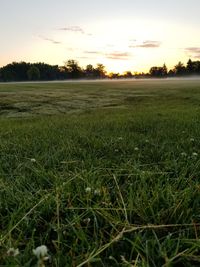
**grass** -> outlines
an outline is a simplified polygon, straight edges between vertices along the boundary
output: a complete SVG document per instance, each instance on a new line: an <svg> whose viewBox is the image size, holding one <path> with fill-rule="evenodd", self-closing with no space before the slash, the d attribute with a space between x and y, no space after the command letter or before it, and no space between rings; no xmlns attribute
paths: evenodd
<svg viewBox="0 0 200 267"><path fill-rule="evenodd" d="M0 141L0 266L36 266L37 260L31 251L38 246L47 245L52 260L46 262L44 266L90 266L125 266L150 267L167 266L199 266L200 262L200 176L200 126L199 122L200 112L200 84L198 80L170 81L157 81L99 82L36 84L0 84ZM15 257L7 256L7 250L12 247L19 249L20 254ZM10 107L28 107L22 111L11 108L5 108L6 104Z"/></svg>

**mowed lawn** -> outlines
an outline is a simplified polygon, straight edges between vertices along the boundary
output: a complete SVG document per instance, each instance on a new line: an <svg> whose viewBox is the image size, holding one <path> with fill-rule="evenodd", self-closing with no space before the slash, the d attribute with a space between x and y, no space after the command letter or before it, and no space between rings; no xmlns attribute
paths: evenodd
<svg viewBox="0 0 200 267"><path fill-rule="evenodd" d="M86 267L132 266L143 267L200 266L200 92L200 80L185 79L169 80L158 80L108 81L95 82L45 83L0 84L0 266L27 266ZM49 259L41 264L31 250L41 245L46 245L48 249ZM10 255L10 248L19 249L19 254L15 256Z"/></svg>

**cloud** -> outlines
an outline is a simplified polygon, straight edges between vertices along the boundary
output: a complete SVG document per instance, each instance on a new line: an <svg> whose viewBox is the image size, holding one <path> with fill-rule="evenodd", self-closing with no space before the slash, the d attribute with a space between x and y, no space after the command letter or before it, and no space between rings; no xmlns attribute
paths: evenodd
<svg viewBox="0 0 200 267"><path fill-rule="evenodd" d="M146 41L142 41L144 42L138 45L130 45L129 48L156 48L160 47L161 43L162 42L156 41L152 41L148 40Z"/></svg>
<svg viewBox="0 0 200 267"><path fill-rule="evenodd" d="M194 53L200 53L200 47L189 47L185 49L186 51Z"/></svg>
<svg viewBox="0 0 200 267"><path fill-rule="evenodd" d="M93 56L97 55L101 55L104 56L109 59L120 60L125 60L129 59L132 55L130 53L126 52L118 52L116 51L107 53L100 51L90 50L92 51L83 51L84 54L93 55Z"/></svg>
<svg viewBox="0 0 200 267"><path fill-rule="evenodd" d="M59 41L57 41L53 39L42 36L39 36L39 38L44 40L47 41L48 41L54 44L61 44L61 42Z"/></svg>
<svg viewBox="0 0 200 267"><path fill-rule="evenodd" d="M79 56L76 58L81 59L91 59L91 57L83 56Z"/></svg>
<svg viewBox="0 0 200 267"><path fill-rule="evenodd" d="M97 54L102 54L102 52L98 51L84 51L85 54L94 54L92 55Z"/></svg>
<svg viewBox="0 0 200 267"><path fill-rule="evenodd" d="M200 59L200 47L187 47L186 49L185 47L185 52L191 57L198 59Z"/></svg>
<svg viewBox="0 0 200 267"><path fill-rule="evenodd" d="M65 31L78 32L84 34L85 33L83 29L79 26L69 26L67 27L60 28L57 30Z"/></svg>
<svg viewBox="0 0 200 267"><path fill-rule="evenodd" d="M106 56L108 59L123 60L128 60L131 56L131 54L127 52L111 52L113 53L106 54Z"/></svg>
<svg viewBox="0 0 200 267"><path fill-rule="evenodd" d="M61 31L71 32L83 34L89 36L93 36L93 34L85 32L80 26L66 26L68 27L64 27L57 29Z"/></svg>

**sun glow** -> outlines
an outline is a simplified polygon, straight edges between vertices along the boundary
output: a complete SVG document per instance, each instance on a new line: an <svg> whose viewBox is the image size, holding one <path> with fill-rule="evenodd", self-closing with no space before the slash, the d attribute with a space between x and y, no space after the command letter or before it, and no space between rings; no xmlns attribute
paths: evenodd
<svg viewBox="0 0 200 267"><path fill-rule="evenodd" d="M141 72L144 71L148 71L152 64L158 64L169 63L169 53L174 51L169 51L164 45L164 41L167 39L166 34L168 34L167 25L154 21L140 20L134 19L136 20L121 20L105 21L102 23L97 22L90 26L90 31L95 32L94 36L91 36L83 42L84 46L87 47L87 51L79 51L80 56L76 58L86 65L89 60L92 64L99 62L103 63L107 68L108 72L122 73L129 70L133 72L137 71ZM105 30L109 28L109 31Z"/></svg>
<svg viewBox="0 0 200 267"><path fill-rule="evenodd" d="M197 46L198 35L195 35L195 30L192 31L193 39L193 43L188 41L182 31L182 26L177 24L171 26L169 22L142 19L133 18L135 19L125 19L97 21L83 25L83 29L79 27L68 27L41 32L39 35L33 35L29 41L29 43L21 44L20 48L15 48L10 54L8 63L14 61L43 62L51 64L57 64L61 66L69 59L74 59L78 61L80 66L85 67L88 63L94 66L98 63L104 64L108 72L121 73L126 71L137 72L147 72L153 65L161 66L165 63L170 68L180 60L186 62L189 56L181 47L183 42L190 46ZM175 39L177 32L181 32L181 37ZM2 57L3 62L0 64L5 64L6 60ZM189 26L185 29L190 32Z"/></svg>

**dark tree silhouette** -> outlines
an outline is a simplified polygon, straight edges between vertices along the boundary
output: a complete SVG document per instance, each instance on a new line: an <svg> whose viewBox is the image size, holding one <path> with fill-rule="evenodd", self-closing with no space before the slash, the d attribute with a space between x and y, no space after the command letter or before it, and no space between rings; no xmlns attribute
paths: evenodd
<svg viewBox="0 0 200 267"><path fill-rule="evenodd" d="M195 73L194 63L193 63L191 59L189 59L187 63L187 67L186 65L187 71L190 75L191 74Z"/></svg>
<svg viewBox="0 0 200 267"><path fill-rule="evenodd" d="M187 63L186 69L187 67L187 73L192 75L196 74L194 75L199 75L200 73L200 61L192 61L190 58Z"/></svg>
<svg viewBox="0 0 200 267"><path fill-rule="evenodd" d="M163 77L166 77L168 73L168 71L165 63L164 62L162 69L162 73Z"/></svg>
<svg viewBox="0 0 200 267"><path fill-rule="evenodd" d="M65 66L67 70L67 71L69 74L69 78L73 79L76 78L81 78L82 76L82 72L81 68L78 64L78 62L72 59L70 61L69 59L66 63L65 61Z"/></svg>
<svg viewBox="0 0 200 267"><path fill-rule="evenodd" d="M158 67L154 66L156 67L151 67L149 71L150 76L160 78L167 77L167 68L165 64L161 67Z"/></svg>
<svg viewBox="0 0 200 267"><path fill-rule="evenodd" d="M174 70L169 70L168 75L168 77L174 77L175 75L175 74Z"/></svg>
<svg viewBox="0 0 200 267"><path fill-rule="evenodd" d="M5 81L26 81L28 77L27 76L27 72L30 66L30 63L20 62L21 63L14 62L12 63L7 65L2 68L1 67L1 71L2 79Z"/></svg>
<svg viewBox="0 0 200 267"><path fill-rule="evenodd" d="M55 80L61 78L59 77L60 71L58 65L54 65L54 66L48 64L42 63L37 63L33 64L35 66L39 69L40 73L40 80L44 80L42 81L49 80Z"/></svg>
<svg viewBox="0 0 200 267"><path fill-rule="evenodd" d="M35 66L31 66L27 72L28 79L31 80L39 80L40 78L40 72L39 68Z"/></svg>
<svg viewBox="0 0 200 267"><path fill-rule="evenodd" d="M98 63L96 68L95 69L95 77L98 78L105 78L106 76L105 66L103 64L99 63Z"/></svg>
<svg viewBox="0 0 200 267"><path fill-rule="evenodd" d="M109 76L109 78L114 79L122 78L121 77L119 73L110 73Z"/></svg>
<svg viewBox="0 0 200 267"><path fill-rule="evenodd" d="M76 60L71 59L71 60L66 61L64 66L52 65L47 64L39 62L39 63L14 62L5 66L0 69L0 81L18 81L39 80L43 81L48 80L55 80L74 79L85 78L89 79L95 78L100 79L108 77L113 78L128 78L132 77L139 78L148 78L153 77L160 78L181 76L190 75L200 75L200 61L193 61L189 59L186 66L181 62L174 66L174 68L168 71L165 64L161 67L155 66L150 68L149 73L141 73L135 72L133 76L131 71L126 71L123 75L118 73L111 73L108 75L110 76L106 75L105 66L99 63L95 68L90 64L87 65L85 69L81 68Z"/></svg>
<svg viewBox="0 0 200 267"><path fill-rule="evenodd" d="M131 72L132 71L126 71L123 76L125 78L132 78L133 76Z"/></svg>
<svg viewBox="0 0 200 267"><path fill-rule="evenodd" d="M93 66L94 65L88 64L85 69L84 73L85 73L86 78L95 78L95 70Z"/></svg>
<svg viewBox="0 0 200 267"><path fill-rule="evenodd" d="M176 76L182 76L186 74L186 68L182 62L178 62L178 63L179 64L175 65L174 70Z"/></svg>

